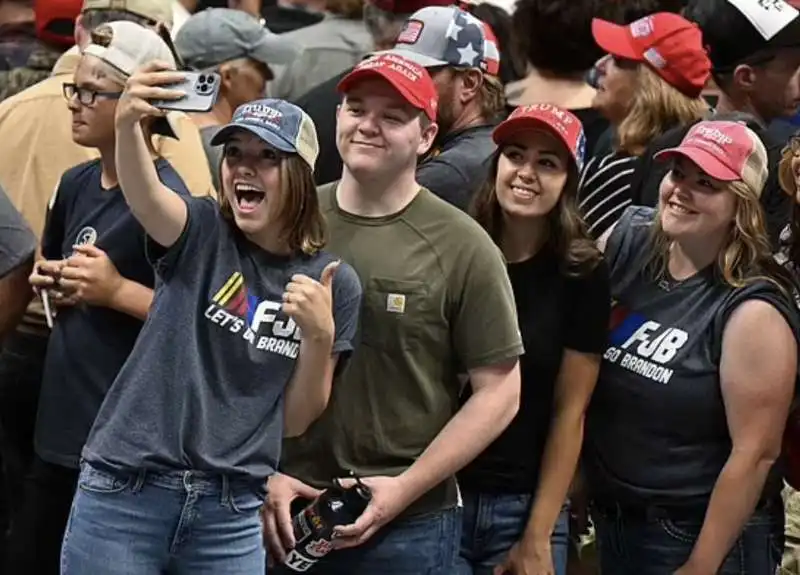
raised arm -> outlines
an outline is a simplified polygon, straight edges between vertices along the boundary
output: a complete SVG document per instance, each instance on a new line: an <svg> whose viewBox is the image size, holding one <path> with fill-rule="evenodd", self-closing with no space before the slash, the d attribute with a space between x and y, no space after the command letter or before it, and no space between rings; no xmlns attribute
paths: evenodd
<svg viewBox="0 0 800 575"><path fill-rule="evenodd" d="M151 148L145 138L141 122L144 118L165 116L164 112L151 105L148 101L159 99L174 100L183 96L182 92L163 88L162 86L178 82L184 77L181 72L170 71L161 63L155 62L147 65L128 79L125 89L117 107L116 116L116 166L119 183L132 212L150 237L163 247L170 247L176 242L183 230L187 219L186 203L174 192L161 183L154 165Z"/></svg>

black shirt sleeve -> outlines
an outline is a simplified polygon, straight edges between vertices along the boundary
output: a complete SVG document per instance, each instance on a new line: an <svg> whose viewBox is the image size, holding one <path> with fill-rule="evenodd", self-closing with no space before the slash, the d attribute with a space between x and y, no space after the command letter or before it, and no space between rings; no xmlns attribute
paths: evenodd
<svg viewBox="0 0 800 575"><path fill-rule="evenodd" d="M610 292L608 268L605 261L601 261L587 276L570 280L567 284L568 294L566 305L566 313L564 331L565 335L564 342L565 347L579 352L601 354L605 351L607 344L608 328L610 316L610 305L611 297Z"/></svg>

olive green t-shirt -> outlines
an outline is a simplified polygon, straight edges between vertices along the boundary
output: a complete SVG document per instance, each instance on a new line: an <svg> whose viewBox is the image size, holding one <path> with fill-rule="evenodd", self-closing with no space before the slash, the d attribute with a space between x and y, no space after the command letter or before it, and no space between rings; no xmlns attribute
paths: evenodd
<svg viewBox="0 0 800 575"><path fill-rule="evenodd" d="M280 470L320 487L353 471L360 475L397 475L410 467L458 410L461 387L458 374L518 357L523 352L514 300L502 254L485 231L469 217L424 188L402 212L382 218L364 218L341 211L336 200L337 182L320 187L320 204L330 229L327 249L355 268L364 289L358 345L334 385L328 408L303 436L285 441ZM408 513L430 512L455 504L458 495L454 478L432 490L411 508Z"/></svg>

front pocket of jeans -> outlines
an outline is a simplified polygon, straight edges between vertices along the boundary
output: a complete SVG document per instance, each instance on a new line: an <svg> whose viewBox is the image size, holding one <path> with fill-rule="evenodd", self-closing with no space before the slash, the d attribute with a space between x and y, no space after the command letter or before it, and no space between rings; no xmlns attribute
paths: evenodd
<svg viewBox="0 0 800 575"><path fill-rule="evenodd" d="M683 522L677 523L671 519L659 519L658 523L663 531L672 538L683 543L694 543L700 533L701 524Z"/></svg>
<svg viewBox="0 0 800 575"><path fill-rule="evenodd" d="M78 484L79 488L89 493L106 494L113 494L123 492L131 483L133 477L118 477L112 474L100 471L87 465L82 472Z"/></svg>
<svg viewBox="0 0 800 575"><path fill-rule="evenodd" d="M693 544L699 535L702 524L698 524L685 522L677 523L669 518L657 519L659 525L666 534L672 538L680 542Z"/></svg>
<svg viewBox="0 0 800 575"><path fill-rule="evenodd" d="M264 503L263 499L255 493L246 491L241 491L239 492L231 492L229 497L230 507L233 512L237 514L247 514L260 511L260 510Z"/></svg>

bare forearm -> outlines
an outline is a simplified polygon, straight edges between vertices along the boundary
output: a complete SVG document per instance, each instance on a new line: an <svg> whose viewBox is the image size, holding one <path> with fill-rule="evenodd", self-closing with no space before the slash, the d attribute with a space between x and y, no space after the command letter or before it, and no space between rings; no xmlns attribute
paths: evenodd
<svg viewBox="0 0 800 575"><path fill-rule="evenodd" d="M177 240L183 230L186 220L186 205L172 190L165 187L159 179L141 125L137 124L117 126L116 139L116 165L119 182L131 211L150 236L162 246L169 247Z"/></svg>
<svg viewBox="0 0 800 575"><path fill-rule="evenodd" d="M294 374L286 389L284 404L284 435L288 437L298 436L305 432L309 425L320 416L327 406L331 391L331 379L328 373L330 369L331 359L332 339L328 337L322 337L318 339L304 339L301 343L300 350Z"/></svg>
<svg viewBox="0 0 800 575"><path fill-rule="evenodd" d="M146 319L153 300L153 290L143 285L128 279L123 279L122 284L110 303L109 307L123 313L144 321Z"/></svg>
<svg viewBox="0 0 800 575"><path fill-rule="evenodd" d="M409 492L409 504L441 482L454 475L477 456L499 436L513 419L519 407L519 380L506 382L501 386L485 387L476 391L452 419L447 424L414 464L402 474Z"/></svg>
<svg viewBox="0 0 800 575"><path fill-rule="evenodd" d="M549 541L575 473L583 439L584 416L582 412L578 414L566 413L557 414L553 420L542 459L539 483L530 517L524 536L532 541Z"/></svg>
<svg viewBox="0 0 800 575"><path fill-rule="evenodd" d="M690 558L689 564L698 568L699 572L716 573L750 517L761 495L768 474L774 461L759 458L750 454L737 454L733 452L729 458L718 478L712 494L701 531Z"/></svg>
<svg viewBox="0 0 800 575"><path fill-rule="evenodd" d="M8 333L16 327L33 295L28 279L33 263L31 259L29 262L16 268L0 280L0 341Z"/></svg>

